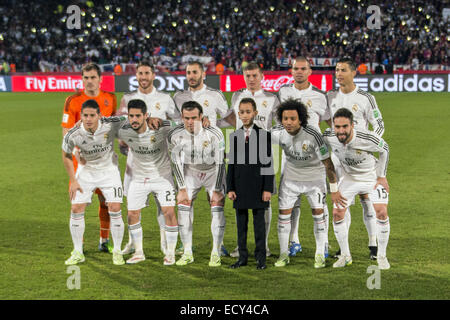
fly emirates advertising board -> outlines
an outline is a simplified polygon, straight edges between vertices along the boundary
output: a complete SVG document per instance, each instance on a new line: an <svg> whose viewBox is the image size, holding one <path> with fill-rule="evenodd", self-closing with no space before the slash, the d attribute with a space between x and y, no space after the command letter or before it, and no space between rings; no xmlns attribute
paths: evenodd
<svg viewBox="0 0 450 320"><path fill-rule="evenodd" d="M74 76L55 75L53 76L12 76L12 90L16 92L72 92L84 89L81 76L72 75ZM115 88L114 84L115 82L114 76L102 76L101 87L100 85L101 90L114 92Z"/></svg>

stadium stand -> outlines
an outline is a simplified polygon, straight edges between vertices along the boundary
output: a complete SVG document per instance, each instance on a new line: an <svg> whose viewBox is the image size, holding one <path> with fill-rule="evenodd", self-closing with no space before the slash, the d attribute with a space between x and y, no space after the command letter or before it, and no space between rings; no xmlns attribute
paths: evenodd
<svg viewBox="0 0 450 320"><path fill-rule="evenodd" d="M75 71L82 64L88 61L111 65L111 71L117 63L133 63L143 58L150 58L158 65L169 71L183 70L182 57L189 54L204 57L213 64L222 63L226 70L240 71L243 60L258 61L267 70L285 70L294 57L301 54L310 57L337 57L348 55L353 56L357 64L364 62L377 62L386 66L399 65L408 65L413 69L420 69L427 65L449 66L448 9L445 9L445 1L405 1L401 0L381 1L381 29L368 29L367 24L367 2L363 0L356 1L330 0L320 1L300 0L271 1L267 0L238 1L220 0L216 1L196 0L191 1L171 0L157 0L150 2L138 0L124 2L115 0L99 1L55 1L27 1L3 0L0 9L0 63L14 64L18 72L43 71ZM67 7L75 3L81 10L81 29L68 29L67 24L70 15L66 13Z"/></svg>

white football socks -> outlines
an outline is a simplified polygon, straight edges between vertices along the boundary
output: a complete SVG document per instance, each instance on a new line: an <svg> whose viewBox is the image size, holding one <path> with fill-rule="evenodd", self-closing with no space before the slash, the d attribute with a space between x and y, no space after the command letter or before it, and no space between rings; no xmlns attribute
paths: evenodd
<svg viewBox="0 0 450 320"><path fill-rule="evenodd" d="M368 234L369 238L369 242L368 246L377 246L376 237L377 232L376 221L376 215L372 202L368 199L362 199L360 200L363 210L363 218Z"/></svg>
<svg viewBox="0 0 450 320"><path fill-rule="evenodd" d="M177 241L178 235L178 225L171 226L167 225L165 225L165 236L167 243L166 255L167 254L173 256L175 255L175 249Z"/></svg>
<svg viewBox="0 0 450 320"><path fill-rule="evenodd" d="M109 212L110 218L110 228L114 246L114 251L121 252L121 246L123 238L124 232L124 223L122 217L121 211L117 211L119 212Z"/></svg>
<svg viewBox="0 0 450 320"><path fill-rule="evenodd" d="M190 215L190 206L183 205L179 204L178 207L178 223L180 238L183 244L184 250L184 254L192 254L192 229Z"/></svg>
<svg viewBox="0 0 450 320"><path fill-rule="evenodd" d="M341 220L333 222L334 232L338 243L341 250L341 255L348 256L350 256L349 244L348 239L348 229L347 227L344 219Z"/></svg>
<svg viewBox="0 0 450 320"><path fill-rule="evenodd" d="M264 211L265 217L265 223L266 239L265 240L266 248L268 248L268 242L270 229L272 216L272 209L270 204L269 203L269 207L265 209L265 213Z"/></svg>
<svg viewBox="0 0 450 320"><path fill-rule="evenodd" d="M318 215L313 215L314 227L314 234L316 242L316 250L315 255L319 254L324 255L325 247L325 237L326 231L324 215L323 213Z"/></svg>
<svg viewBox="0 0 450 320"><path fill-rule="evenodd" d="M299 238L298 234L299 228L299 223L301 212L300 207L298 207L294 206L294 207L291 214L291 223L290 242L300 243Z"/></svg>
<svg viewBox="0 0 450 320"><path fill-rule="evenodd" d="M289 241L289 237L291 229L291 214L279 214L278 219L278 234L280 249L280 255L283 254L287 254L288 252Z"/></svg>
<svg viewBox="0 0 450 320"><path fill-rule="evenodd" d="M390 224L388 216L386 220L382 220L378 219L376 221L377 229L377 233L378 247L377 256L382 257L386 257L386 251L389 239L390 233Z"/></svg>
<svg viewBox="0 0 450 320"><path fill-rule="evenodd" d="M211 209L211 213L212 217L211 222L211 230L213 238L213 246L212 253L217 253L215 254L219 255L221 245L223 241L224 236L225 224L224 207L222 206L212 206Z"/></svg>
<svg viewBox="0 0 450 320"><path fill-rule="evenodd" d="M83 237L85 229L85 225L84 212L80 213L75 213L71 212L70 221L69 223L70 229L71 234L74 247L74 250L78 251L79 253L83 254Z"/></svg>
<svg viewBox="0 0 450 320"><path fill-rule="evenodd" d="M129 225L129 235L135 249L136 254L141 255L143 254L143 232L142 227L140 222L137 223L132 225Z"/></svg>

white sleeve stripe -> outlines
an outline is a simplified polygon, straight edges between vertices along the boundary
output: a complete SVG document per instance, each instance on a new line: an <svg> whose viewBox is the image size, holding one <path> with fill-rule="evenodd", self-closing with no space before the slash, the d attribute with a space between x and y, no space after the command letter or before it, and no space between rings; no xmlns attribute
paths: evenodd
<svg viewBox="0 0 450 320"><path fill-rule="evenodd" d="M74 127L70 130L69 130L65 136L65 139L64 140L67 145L69 142L69 137L75 132L79 129L81 128L79 127Z"/></svg>

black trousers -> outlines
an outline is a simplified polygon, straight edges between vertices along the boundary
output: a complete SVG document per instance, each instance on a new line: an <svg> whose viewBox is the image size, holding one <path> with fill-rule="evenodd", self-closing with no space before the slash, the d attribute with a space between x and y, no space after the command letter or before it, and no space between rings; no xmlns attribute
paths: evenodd
<svg viewBox="0 0 450 320"><path fill-rule="evenodd" d="M262 263L266 263L266 250L265 239L266 235L265 228L265 214L264 216L265 208L259 209L252 209L253 213L253 220L255 240L256 247L254 252L256 261ZM238 234L239 260L247 263L248 257L247 241L248 223L248 209L236 209L237 232Z"/></svg>

